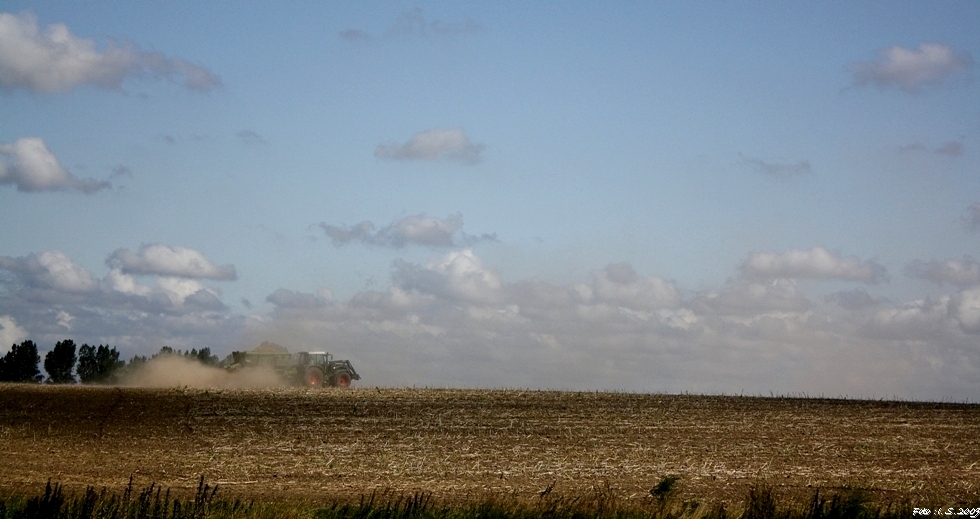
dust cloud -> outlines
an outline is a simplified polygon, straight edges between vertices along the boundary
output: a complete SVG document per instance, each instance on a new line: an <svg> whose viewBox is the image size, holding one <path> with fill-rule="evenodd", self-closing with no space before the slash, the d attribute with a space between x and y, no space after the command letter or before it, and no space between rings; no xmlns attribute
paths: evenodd
<svg viewBox="0 0 980 519"><path fill-rule="evenodd" d="M244 368L233 372L214 366L207 366L195 360L176 355L163 355L150 360L122 378L119 385L154 388L175 387L208 388L262 388L287 386L286 381L270 368Z"/></svg>

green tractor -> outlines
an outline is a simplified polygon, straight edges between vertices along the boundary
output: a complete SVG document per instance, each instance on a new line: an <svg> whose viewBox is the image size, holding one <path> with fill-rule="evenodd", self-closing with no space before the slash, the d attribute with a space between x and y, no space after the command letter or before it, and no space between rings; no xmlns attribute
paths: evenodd
<svg viewBox="0 0 980 519"><path fill-rule="evenodd" d="M360 379L349 360L333 360L332 355L326 352L301 352L297 354L297 372L302 371L305 384L311 387L318 387L325 386L345 388L350 387L352 381Z"/></svg>
<svg viewBox="0 0 980 519"><path fill-rule="evenodd" d="M302 352L295 354L276 344L264 342L261 346L251 351L234 351L227 363L227 369L234 371L245 368L264 368L273 370L286 380L297 385L304 385L310 387L330 387L349 388L353 380L361 380L349 360L333 360L333 356L326 352Z"/></svg>

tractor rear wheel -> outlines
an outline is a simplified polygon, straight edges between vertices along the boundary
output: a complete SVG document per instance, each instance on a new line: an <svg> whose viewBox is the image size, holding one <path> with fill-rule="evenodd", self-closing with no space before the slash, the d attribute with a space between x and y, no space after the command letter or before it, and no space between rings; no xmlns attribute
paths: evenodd
<svg viewBox="0 0 980 519"><path fill-rule="evenodd" d="M334 380L336 387L345 388L350 387L351 383L351 377L349 373L343 371L336 374Z"/></svg>
<svg viewBox="0 0 980 519"><path fill-rule="evenodd" d="M306 371L304 380L308 386L313 387L319 387L323 385L324 375L321 369L317 367L309 367Z"/></svg>

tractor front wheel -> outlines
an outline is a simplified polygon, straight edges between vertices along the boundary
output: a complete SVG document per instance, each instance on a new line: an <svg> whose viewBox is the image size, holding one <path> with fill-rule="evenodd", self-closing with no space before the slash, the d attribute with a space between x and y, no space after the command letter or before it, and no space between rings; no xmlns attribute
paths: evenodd
<svg viewBox="0 0 980 519"><path fill-rule="evenodd" d="M346 388L350 387L351 383L351 377L349 373L345 372L340 372L336 374L334 381L335 381L335 386L341 388Z"/></svg>
<svg viewBox="0 0 980 519"><path fill-rule="evenodd" d="M305 377L305 381L308 386L313 387L319 387L323 385L324 375L321 369L315 367L311 367L306 370Z"/></svg>

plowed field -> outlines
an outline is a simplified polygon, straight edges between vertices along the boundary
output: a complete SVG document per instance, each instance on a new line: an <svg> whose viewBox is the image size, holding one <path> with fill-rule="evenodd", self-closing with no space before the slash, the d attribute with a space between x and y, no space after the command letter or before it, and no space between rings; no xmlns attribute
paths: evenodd
<svg viewBox="0 0 980 519"><path fill-rule="evenodd" d="M644 499L665 475L679 475L679 497L709 502L742 500L749 486L764 483L785 494L812 495L812 488L862 487L879 497L946 506L980 500L980 405L802 399L527 391L378 389L330 390L279 389L253 390L158 389L0 384L0 492L37 491L50 478L71 488L87 486L124 488L131 475L139 486L154 482L166 487L193 488L202 474L226 496L280 500L316 500L367 494L379 489L401 492L427 491L446 500L480 499L490 495L531 499L549 486L565 496L597 491L612 492L621 499Z"/></svg>

